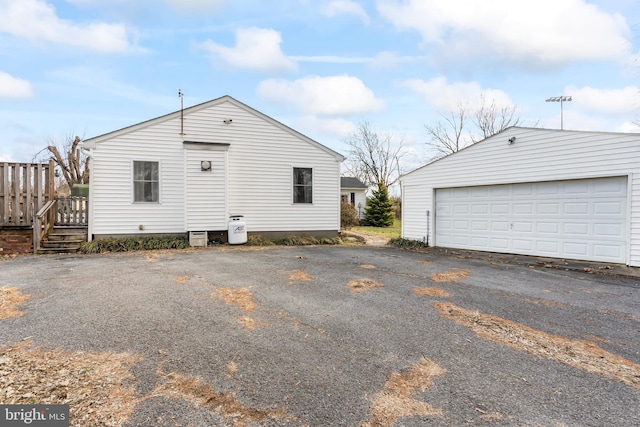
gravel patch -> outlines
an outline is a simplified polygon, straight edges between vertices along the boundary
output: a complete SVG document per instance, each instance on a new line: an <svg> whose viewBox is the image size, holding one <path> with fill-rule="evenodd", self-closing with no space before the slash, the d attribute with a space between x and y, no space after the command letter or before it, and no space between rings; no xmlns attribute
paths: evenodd
<svg viewBox="0 0 640 427"><path fill-rule="evenodd" d="M232 247L100 255L23 256L1 261L0 286L30 296L15 306L23 315L0 320L1 379L31 377L73 396L69 387L84 384L86 402L114 402L113 415L82 419L84 403L72 403L73 425L101 425L144 426L266 426L450 425L640 426L640 397L636 367L640 364L640 288L637 278L597 275L582 271L540 268L385 247ZM56 366L54 356L83 365L90 356L98 377L90 382L78 380L88 372ZM22 384L20 397L61 401L53 389L37 388L35 380ZM354 293L349 283L363 283L363 272L367 282L385 285ZM117 399L126 391L132 411L117 411ZM53 361L45 371L37 367L47 360ZM486 337L492 331L503 332L503 336ZM539 352L524 351L522 342Z"/></svg>

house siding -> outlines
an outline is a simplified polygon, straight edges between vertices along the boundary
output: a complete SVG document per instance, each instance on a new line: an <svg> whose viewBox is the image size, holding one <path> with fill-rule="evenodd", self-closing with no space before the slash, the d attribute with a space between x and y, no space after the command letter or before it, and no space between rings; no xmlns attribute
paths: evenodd
<svg viewBox="0 0 640 427"><path fill-rule="evenodd" d="M226 96L219 101L184 110L184 135L180 135L180 115L160 118L97 138L92 151L94 169L92 179L92 234L101 235L186 232L197 226L225 230L228 215L243 215L249 232L272 231L339 231L339 175L342 156L302 136L274 120L260 114ZM224 195L216 193L215 198L225 198L224 224L220 219L219 204L205 203L193 211L193 204L203 202L202 197L194 192L198 185L213 185L213 174L204 179L200 172L200 161L191 149L183 147L183 141L200 145L227 144L226 165L214 163L213 168L224 167L226 171L226 185ZM131 167L133 160L159 161L161 177L160 186L160 204L132 204ZM313 203L309 205L293 204L293 167L309 167L313 169ZM224 124L225 119L232 119L232 123ZM144 231L139 230L139 224L144 224ZM218 179L215 183L216 188L221 188ZM213 214L207 218L209 208Z"/></svg>
<svg viewBox="0 0 640 427"><path fill-rule="evenodd" d="M640 266L640 164L640 135L534 129L513 127L456 153L402 176L403 196L403 238L423 240L426 227L420 219L426 209L434 210L434 189L443 188L593 178L615 176L629 176L628 200L629 208L629 248L628 253L629 265ZM431 215L430 229L434 231L435 217ZM516 142L508 145L508 139L515 136Z"/></svg>

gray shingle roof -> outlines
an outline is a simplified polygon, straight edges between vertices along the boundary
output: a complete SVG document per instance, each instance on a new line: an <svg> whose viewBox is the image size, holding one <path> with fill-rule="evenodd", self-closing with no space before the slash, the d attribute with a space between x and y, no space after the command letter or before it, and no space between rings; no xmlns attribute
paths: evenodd
<svg viewBox="0 0 640 427"><path fill-rule="evenodd" d="M366 189L369 187L368 186L361 182L361 181L354 177L341 177L341 188L357 188Z"/></svg>

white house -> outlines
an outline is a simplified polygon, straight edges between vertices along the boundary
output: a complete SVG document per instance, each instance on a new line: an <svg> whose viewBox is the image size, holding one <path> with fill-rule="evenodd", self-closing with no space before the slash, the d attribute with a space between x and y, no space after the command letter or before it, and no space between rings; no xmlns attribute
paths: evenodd
<svg viewBox="0 0 640 427"><path fill-rule="evenodd" d="M364 218L366 207L366 192L368 188L366 184L363 183L358 179L354 177L341 177L341 200L344 202L350 203L358 212L360 219Z"/></svg>
<svg viewBox="0 0 640 427"><path fill-rule="evenodd" d="M426 241L431 246L619 263L640 267L640 134L609 133L510 127L502 132L404 175L401 179L403 202L402 236L407 239Z"/></svg>
<svg viewBox="0 0 640 427"><path fill-rule="evenodd" d="M91 157L89 236L95 238L151 234L181 234L193 231L207 231L209 238L225 239L230 215L243 215L248 232L265 235L302 234L321 236L336 235L340 228L340 167L343 156L228 95L195 106L86 140L84 145Z"/></svg>

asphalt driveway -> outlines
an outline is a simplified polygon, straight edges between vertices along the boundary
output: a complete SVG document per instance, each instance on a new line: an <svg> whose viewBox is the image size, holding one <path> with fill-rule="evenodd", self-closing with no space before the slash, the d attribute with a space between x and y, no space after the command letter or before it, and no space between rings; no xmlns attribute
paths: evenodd
<svg viewBox="0 0 640 427"><path fill-rule="evenodd" d="M6 380L0 403L17 402L25 394L30 402L43 401L46 391L18 384L30 372L15 373L15 369L38 370L36 362L20 365L18 358L65 359L60 369L50 361L51 388L71 402L72 425L113 424L136 426L282 425L293 426L425 425L624 426L640 426L640 280L469 259L383 247L224 247L195 250L72 256L27 256L0 261L0 288L12 288L29 298L17 306L22 315L0 320L0 381ZM95 375L77 383L90 388L80 397L86 406L74 409L73 381L56 375L74 376L71 359L90 356L76 375ZM120 414L97 417L96 412L111 410ZM102 399L92 405L94 395Z"/></svg>

